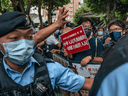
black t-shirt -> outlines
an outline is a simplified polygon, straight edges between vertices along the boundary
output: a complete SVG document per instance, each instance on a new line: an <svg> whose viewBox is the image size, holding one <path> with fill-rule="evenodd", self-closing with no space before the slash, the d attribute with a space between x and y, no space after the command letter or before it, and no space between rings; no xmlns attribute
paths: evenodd
<svg viewBox="0 0 128 96"><path fill-rule="evenodd" d="M3 55L0 49L0 58L3 58Z"/></svg>
<svg viewBox="0 0 128 96"><path fill-rule="evenodd" d="M77 53L75 53L73 54L74 58L74 61L81 61L84 57L88 56L92 56L90 55L95 56L96 48L96 44L95 39L97 39L93 37L89 40L90 48L92 49L82 51ZM101 57L101 54L103 50L103 46L102 42L98 39L97 40L97 53L96 57Z"/></svg>

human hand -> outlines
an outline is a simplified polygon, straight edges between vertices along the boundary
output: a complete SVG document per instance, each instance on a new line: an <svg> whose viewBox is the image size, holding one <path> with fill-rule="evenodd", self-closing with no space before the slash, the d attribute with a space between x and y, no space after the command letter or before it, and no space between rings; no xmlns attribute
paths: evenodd
<svg viewBox="0 0 128 96"><path fill-rule="evenodd" d="M80 63L82 67L86 66L88 62L90 62L91 59L92 61L92 56L87 56L83 58Z"/></svg>
<svg viewBox="0 0 128 96"><path fill-rule="evenodd" d="M54 53L56 52L56 49L53 49L49 52Z"/></svg>
<svg viewBox="0 0 128 96"><path fill-rule="evenodd" d="M103 44L105 44L111 41L111 38L109 36L107 39L106 37L105 43Z"/></svg>
<svg viewBox="0 0 128 96"><path fill-rule="evenodd" d="M65 10L65 7L59 7L58 10L59 8L59 12L57 21L55 22L57 27L58 27L58 28L62 26L66 23L70 22L71 21L64 19L70 15L66 13L68 13L68 10Z"/></svg>
<svg viewBox="0 0 128 96"><path fill-rule="evenodd" d="M65 48L64 50L64 56L68 56L69 55L66 50Z"/></svg>

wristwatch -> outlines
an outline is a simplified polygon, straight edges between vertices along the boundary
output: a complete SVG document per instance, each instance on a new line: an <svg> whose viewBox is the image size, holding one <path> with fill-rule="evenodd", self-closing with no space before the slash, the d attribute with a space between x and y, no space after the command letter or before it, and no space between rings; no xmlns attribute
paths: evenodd
<svg viewBox="0 0 128 96"><path fill-rule="evenodd" d="M91 56L92 60L91 58L90 63L94 58L94 56L92 54Z"/></svg>

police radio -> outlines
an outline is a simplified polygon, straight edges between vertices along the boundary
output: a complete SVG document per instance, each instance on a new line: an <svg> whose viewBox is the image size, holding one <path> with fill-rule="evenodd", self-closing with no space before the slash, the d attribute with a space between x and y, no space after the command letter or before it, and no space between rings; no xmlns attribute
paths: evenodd
<svg viewBox="0 0 128 96"><path fill-rule="evenodd" d="M34 93L38 96L43 96L44 92L45 94L46 92L48 88L47 88L42 84L38 82L35 87L34 89Z"/></svg>

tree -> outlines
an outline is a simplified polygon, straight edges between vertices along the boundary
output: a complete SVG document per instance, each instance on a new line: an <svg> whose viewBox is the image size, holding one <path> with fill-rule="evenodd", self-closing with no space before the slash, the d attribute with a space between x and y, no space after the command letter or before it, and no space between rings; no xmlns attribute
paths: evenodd
<svg viewBox="0 0 128 96"><path fill-rule="evenodd" d="M52 11L57 10L59 6L62 6L69 3L71 1L69 0L60 0L62 1L58 0L43 0L43 8L46 8L48 12L48 24L52 23L51 22L51 15Z"/></svg>
<svg viewBox="0 0 128 96"><path fill-rule="evenodd" d="M2 14L8 11L13 11L14 9L12 6L11 2L8 0L0 0L0 13L2 13Z"/></svg>
<svg viewBox="0 0 128 96"><path fill-rule="evenodd" d="M42 19L41 12L41 0L38 0L38 10L40 22L40 29L44 28L43 27ZM37 6L37 5L36 4L36 6Z"/></svg>
<svg viewBox="0 0 128 96"><path fill-rule="evenodd" d="M32 2L32 0L10 0L12 3L13 8L14 6L14 11L19 11L28 15L29 15ZM25 7L26 6L28 7ZM26 9L25 10L25 8L26 8Z"/></svg>
<svg viewBox="0 0 128 96"><path fill-rule="evenodd" d="M128 3L124 3L127 1L128 1L128 0L84 0L85 4L86 2L87 7L89 7L91 12L96 13L94 14L98 14L102 13L107 15L104 17L104 18L106 22L106 24L112 20L117 19L115 18L119 18L125 21L126 21L126 14L128 10L127 5L128 7ZM122 18L123 17L125 18Z"/></svg>
<svg viewBox="0 0 128 96"><path fill-rule="evenodd" d="M50 25L51 21L51 12L55 10L60 6L64 6L62 5L66 4L70 2L70 0L60 0L62 1L58 0L0 0L0 12L3 13L7 11L18 11L26 14L29 15L31 6L34 5L32 6L36 6L38 7L38 11L40 20L40 27L41 29L43 25L42 23L41 8L46 8L48 11L48 21Z"/></svg>
<svg viewBox="0 0 128 96"><path fill-rule="evenodd" d="M83 14L81 13L89 12L90 9L86 7L86 4L83 4L80 9L79 7L77 10L78 11L74 13L73 16L73 22L76 26L77 25L79 20L80 20L81 17L78 16L78 14Z"/></svg>

